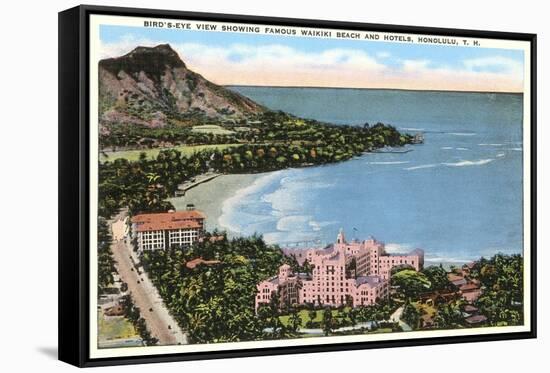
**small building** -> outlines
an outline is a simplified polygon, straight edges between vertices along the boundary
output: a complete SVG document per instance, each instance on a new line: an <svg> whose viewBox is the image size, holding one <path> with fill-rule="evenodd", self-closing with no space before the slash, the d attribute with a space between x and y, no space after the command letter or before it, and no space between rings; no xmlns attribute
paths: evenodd
<svg viewBox="0 0 550 373"><path fill-rule="evenodd" d="M194 210L176 211L171 211L164 213L155 213L135 215L132 219L132 232L138 243L138 251L165 249L174 246L181 247L190 246L197 242L201 237L203 233L205 216L201 211Z"/></svg>
<svg viewBox="0 0 550 373"><path fill-rule="evenodd" d="M482 292L482 291L479 285L474 283L468 283L459 287L460 295L461 293L462 298L471 303L475 302L480 296Z"/></svg>
<svg viewBox="0 0 550 373"><path fill-rule="evenodd" d="M261 304L269 304L273 295L278 292L279 288L279 281L278 276L276 276L263 281L257 285L257 292L255 301L255 305L256 311Z"/></svg>
<svg viewBox="0 0 550 373"><path fill-rule="evenodd" d="M355 294L352 293L353 305L358 306L369 305L373 305L379 301L379 300L388 299L389 293L389 282L379 276L361 276L356 278L355 283Z"/></svg>
<svg viewBox="0 0 550 373"><path fill-rule="evenodd" d="M444 290L446 291L436 291L424 293L420 295L420 302L431 306L435 306L443 303L447 303L457 298L458 297L456 292L450 291Z"/></svg>
<svg viewBox="0 0 550 373"><path fill-rule="evenodd" d="M483 315L476 315L468 317L464 320L467 326L473 327L477 327L482 325L486 323L487 321L487 317Z"/></svg>
<svg viewBox="0 0 550 373"><path fill-rule="evenodd" d="M454 273L453 274L452 272L447 274L447 277L449 281L450 282L454 285L458 287L467 284L467 280L465 279L463 275Z"/></svg>

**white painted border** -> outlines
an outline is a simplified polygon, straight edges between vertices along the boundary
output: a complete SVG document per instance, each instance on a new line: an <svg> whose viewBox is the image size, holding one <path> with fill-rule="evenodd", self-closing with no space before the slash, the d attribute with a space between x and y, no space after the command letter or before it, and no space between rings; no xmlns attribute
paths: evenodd
<svg viewBox="0 0 550 373"><path fill-rule="evenodd" d="M143 20L171 21L170 20L141 17L108 16L91 14L89 27L90 89L89 93L90 101L90 216L90 276L89 283L90 307L89 311L90 323L89 328L90 358L124 357L150 355L265 348L296 346L304 346L328 344L398 340L426 338L527 332L531 330L531 300L530 296L531 262L530 250L531 240L531 215L530 200L531 180L530 167L531 140L530 125L531 121L530 110L531 105L530 66L530 43L525 41L511 41L503 40L460 37L456 40L480 41L483 48L508 49L524 50L524 84L523 105L524 109L523 128L523 175L524 251L524 315L525 325L521 326L476 328L439 331L424 331L348 336L340 336L264 341L168 346L134 347L97 349L97 259L97 248L98 168L99 155L98 150L98 63L100 59L100 46L99 29L100 25L111 25L143 27ZM236 23L201 21L184 21L192 24L201 23L232 24ZM173 19L172 22L183 22L183 19ZM422 34L404 34L417 37ZM306 27L293 27L297 29L310 29ZM376 33L382 35L391 33Z"/></svg>

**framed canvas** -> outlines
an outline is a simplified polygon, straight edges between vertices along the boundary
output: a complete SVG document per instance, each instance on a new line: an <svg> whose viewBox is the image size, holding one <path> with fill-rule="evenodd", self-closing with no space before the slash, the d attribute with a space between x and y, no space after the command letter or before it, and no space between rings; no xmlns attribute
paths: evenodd
<svg viewBox="0 0 550 373"><path fill-rule="evenodd" d="M81 6L59 13L59 359L78 366L89 366L297 353L529 338L536 336L536 116L536 35L528 34L107 7Z"/></svg>

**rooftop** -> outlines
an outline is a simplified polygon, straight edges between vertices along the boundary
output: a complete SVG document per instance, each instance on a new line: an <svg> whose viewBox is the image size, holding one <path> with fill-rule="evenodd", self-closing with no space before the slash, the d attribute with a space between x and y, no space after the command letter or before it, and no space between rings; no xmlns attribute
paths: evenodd
<svg viewBox="0 0 550 373"><path fill-rule="evenodd" d="M487 317L483 315L474 315L476 316L472 316L465 319L465 322L469 324L478 324L487 321Z"/></svg>
<svg viewBox="0 0 550 373"><path fill-rule="evenodd" d="M460 286L460 291L468 291L479 290L479 285L473 283L470 283Z"/></svg>
<svg viewBox="0 0 550 373"><path fill-rule="evenodd" d="M383 282L383 280L378 276L361 276L356 278L356 285L358 286L366 283L370 285L371 286L375 286Z"/></svg>
<svg viewBox="0 0 550 373"><path fill-rule="evenodd" d="M154 231L165 230L188 229L199 229L202 227L200 223L196 221L161 221L157 222L148 222L139 224L136 228L137 232Z"/></svg>
<svg viewBox="0 0 550 373"><path fill-rule="evenodd" d="M202 212L195 210L187 210L183 211L174 211L163 213L156 213L135 215L132 219L132 223L137 224L137 232L162 230L185 229L197 229L202 227L202 222L205 218L205 216Z"/></svg>
<svg viewBox="0 0 550 373"><path fill-rule="evenodd" d="M315 254L320 255L327 255L331 254L334 250L334 247L331 245L327 246L327 247L315 250Z"/></svg>
<svg viewBox="0 0 550 373"><path fill-rule="evenodd" d="M181 211L172 211L161 213L153 213L141 214L135 215L132 219L132 223L138 223L156 221L163 220L178 220L201 219L206 219L205 215L199 210L185 210Z"/></svg>
<svg viewBox="0 0 550 373"><path fill-rule="evenodd" d="M311 275L307 273L298 273L297 275L299 279L308 280L312 279L311 278Z"/></svg>
<svg viewBox="0 0 550 373"><path fill-rule="evenodd" d="M222 263L218 260L204 260L201 256L197 258L193 259L185 263L186 267L190 269L193 269L198 266L202 264L207 265L212 265Z"/></svg>

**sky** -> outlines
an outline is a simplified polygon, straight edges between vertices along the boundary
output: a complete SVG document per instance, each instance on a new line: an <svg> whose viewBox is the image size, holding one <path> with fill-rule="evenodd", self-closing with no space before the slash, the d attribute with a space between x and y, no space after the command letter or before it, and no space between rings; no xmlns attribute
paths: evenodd
<svg viewBox="0 0 550 373"><path fill-rule="evenodd" d="M189 68L217 84L226 85L294 86L438 90L508 92L523 92L523 51L514 50L397 43L393 42L313 38L189 30L175 30L120 26L101 26L100 32L101 46L101 58L117 57L126 54L138 46L152 46L169 43L177 52Z"/></svg>

